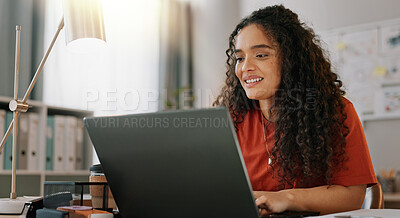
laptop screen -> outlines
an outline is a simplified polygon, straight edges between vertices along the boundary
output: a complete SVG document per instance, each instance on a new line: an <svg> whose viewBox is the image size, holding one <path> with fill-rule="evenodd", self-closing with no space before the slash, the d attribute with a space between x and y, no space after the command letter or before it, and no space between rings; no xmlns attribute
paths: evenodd
<svg viewBox="0 0 400 218"><path fill-rule="evenodd" d="M154 113L118 116L84 118L85 125L96 151L122 217L189 217L196 218L213 217L250 218L259 216L246 170L229 112L224 108L160 112Z"/></svg>

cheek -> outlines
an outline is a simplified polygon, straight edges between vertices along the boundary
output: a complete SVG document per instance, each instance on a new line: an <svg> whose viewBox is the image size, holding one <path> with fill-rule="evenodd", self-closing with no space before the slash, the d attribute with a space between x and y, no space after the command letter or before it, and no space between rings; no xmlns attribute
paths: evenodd
<svg viewBox="0 0 400 218"><path fill-rule="evenodd" d="M269 76L269 80L270 80L274 87L278 87L280 85L281 79L281 69L277 63L274 63L271 68L271 65L270 67Z"/></svg>
<svg viewBox="0 0 400 218"><path fill-rule="evenodd" d="M276 87L274 88L279 89L281 81L281 80L282 79L278 78L277 77L275 85Z"/></svg>
<svg viewBox="0 0 400 218"><path fill-rule="evenodd" d="M239 64L236 64L235 67L235 73L239 80L241 79L242 73L239 69L240 69Z"/></svg>
<svg viewBox="0 0 400 218"><path fill-rule="evenodd" d="M279 89L280 83L281 83L281 79L280 75L276 75L274 79L274 88Z"/></svg>
<svg viewBox="0 0 400 218"><path fill-rule="evenodd" d="M282 77L281 69L282 68L278 67L276 68L276 72L277 72L275 76L276 76L276 79L278 86L281 82L281 75Z"/></svg>

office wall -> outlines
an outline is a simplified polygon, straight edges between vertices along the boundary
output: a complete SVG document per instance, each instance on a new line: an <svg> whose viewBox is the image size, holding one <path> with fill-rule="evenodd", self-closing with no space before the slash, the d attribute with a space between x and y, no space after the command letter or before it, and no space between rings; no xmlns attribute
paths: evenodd
<svg viewBox="0 0 400 218"><path fill-rule="evenodd" d="M89 51L85 53L79 53L66 47L64 29L60 34L48 59L43 72L44 82L44 88L43 101L49 105L94 111L95 115L125 114L156 111L158 107L158 80L159 30L159 1L153 0L140 1L120 0L117 5L114 0L103 0L103 7L104 21L107 43L104 47L100 47L95 51ZM63 12L62 7L62 1L47 0L46 9L46 24L44 42L50 43Z"/></svg>
<svg viewBox="0 0 400 218"><path fill-rule="evenodd" d="M364 129L369 147L370 152L375 171L378 173L381 169L389 170L390 169L400 170L400 160L399 156L400 152L400 145L399 147L400 139L399 133L400 125L400 119L394 120L377 120L366 122L364 126Z"/></svg>
<svg viewBox="0 0 400 218"><path fill-rule="evenodd" d="M345 27L350 27L374 23L380 23L387 20L400 19L400 1L396 0L354 0L350 1L342 0L337 0L333 1L327 0L272 0L268 1L252 0L240 0L240 16L242 17L263 6L277 4L282 4L299 14L300 18L313 28L318 33L324 32L337 29L351 29ZM391 169L400 170L400 159L397 157L400 150L400 136L398 133L400 126L400 116L393 116L393 119L381 119L377 118L372 120L364 121L364 129L370 151L371 157L377 175L381 169Z"/></svg>
<svg viewBox="0 0 400 218"><path fill-rule="evenodd" d="M299 14L301 20L305 21L309 26L313 27L316 32L376 22L400 18L400 1L396 0L317 0L238 0L231 1L227 0L192 0L194 20L193 44L194 56L194 85L196 97L196 107L207 107L212 102L210 98L215 97L222 86L224 81L225 61L225 50L227 47L229 34L240 19L255 10L264 6L283 3L287 7ZM400 119L390 121L371 121L366 124L366 135L370 148L372 159L375 166L375 170L378 171L382 168L394 168L400 170L400 166L396 156L398 149L400 140L400 136L393 131L397 131L400 121ZM382 131L389 128L390 131Z"/></svg>
<svg viewBox="0 0 400 218"><path fill-rule="evenodd" d="M396 0L353 0L351 1L345 0L239 0L191 0L193 12L193 41L194 75L195 107L208 107L217 95L224 82L225 62L225 51L227 47L229 35L240 19L260 7L282 3L287 7L298 13L301 19L314 28L316 32L337 28L379 21L397 18L400 18L400 1Z"/></svg>
<svg viewBox="0 0 400 218"><path fill-rule="evenodd" d="M392 19L400 17L400 1L396 0L333 0L335 1L329 0L240 0L240 16L242 17L261 7L269 5L282 4L299 14L300 18L313 26L316 31L325 30L348 26L352 26L360 24Z"/></svg>
<svg viewBox="0 0 400 218"><path fill-rule="evenodd" d="M194 83L195 107L209 107L219 92L224 82L225 76L225 64L226 58L225 51L228 47L228 38L230 34L240 18L239 13L239 0L191 0L193 16L193 57Z"/></svg>

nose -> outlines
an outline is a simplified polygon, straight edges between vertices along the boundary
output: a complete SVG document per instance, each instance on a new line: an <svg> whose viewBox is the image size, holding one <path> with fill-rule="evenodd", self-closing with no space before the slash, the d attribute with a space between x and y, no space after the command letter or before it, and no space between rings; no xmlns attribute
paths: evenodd
<svg viewBox="0 0 400 218"><path fill-rule="evenodd" d="M255 66L252 60L250 59L252 58L246 58L244 61L243 65L242 66L242 71L244 72L253 71L255 70Z"/></svg>

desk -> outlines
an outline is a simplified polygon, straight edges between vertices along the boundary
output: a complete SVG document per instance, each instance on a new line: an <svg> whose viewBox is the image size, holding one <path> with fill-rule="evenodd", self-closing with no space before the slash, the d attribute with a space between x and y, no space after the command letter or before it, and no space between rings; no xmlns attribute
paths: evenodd
<svg viewBox="0 0 400 218"><path fill-rule="evenodd" d="M348 212L338 213L322 216L318 216L316 217L323 218L334 218L341 217L345 218L346 217L351 218L353 215L353 217L362 218L362 217L369 218L377 217L382 218L396 218L400 217L400 210L394 209L362 209L358 210L350 211Z"/></svg>

